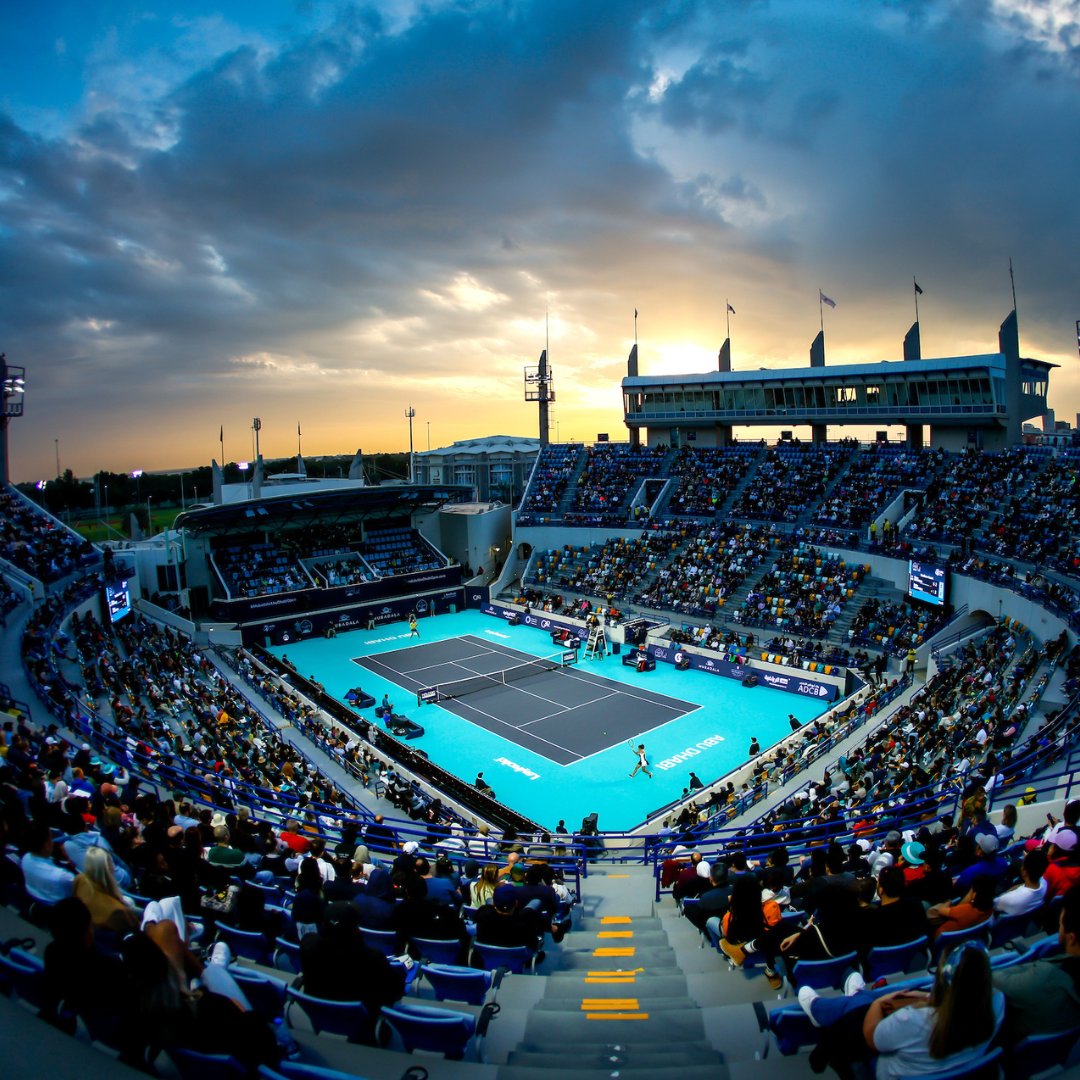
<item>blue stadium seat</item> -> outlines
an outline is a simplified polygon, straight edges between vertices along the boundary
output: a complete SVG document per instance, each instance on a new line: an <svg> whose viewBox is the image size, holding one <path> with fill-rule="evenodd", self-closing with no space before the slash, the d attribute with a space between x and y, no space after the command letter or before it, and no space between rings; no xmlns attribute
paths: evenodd
<svg viewBox="0 0 1080 1080"><path fill-rule="evenodd" d="M484 1005L489 990L496 994L503 976L503 970L479 970L467 967L435 963L423 964L421 970L422 978L431 986L437 1000L447 1000L460 1001L476 1005Z"/></svg>
<svg viewBox="0 0 1080 1080"><path fill-rule="evenodd" d="M386 1025L398 1038L406 1051L411 1053L417 1050L440 1054L451 1060L462 1060L472 1044L478 1061L482 1061L482 1040L492 1017L500 1010L497 1004L485 1005L479 1017L465 1013L409 1003L400 1003L395 1006L386 1006L380 1012L380 1023Z"/></svg>
<svg viewBox="0 0 1080 1080"><path fill-rule="evenodd" d="M245 1067L234 1057L222 1054L209 1054L177 1047L168 1047L165 1052L173 1062L182 1080L244 1080L247 1074Z"/></svg>
<svg viewBox="0 0 1080 1080"><path fill-rule="evenodd" d="M478 960L484 970L491 971L501 967L514 974L520 974L527 971L531 973L535 972L536 954L525 946L513 947L504 947L474 942L472 948L473 959Z"/></svg>
<svg viewBox="0 0 1080 1080"><path fill-rule="evenodd" d="M863 969L866 981L869 984L884 976L921 970L926 968L929 956L929 943L924 936L909 942L891 946L877 946L869 950L864 961Z"/></svg>
<svg viewBox="0 0 1080 1080"><path fill-rule="evenodd" d="M372 1029L371 1018L365 1005L361 1002L338 1002L311 996L293 987L287 987L286 1020L291 1023L291 1010L294 1004L299 1006L307 1016L314 1031L318 1034L324 1032L341 1035L353 1042L370 1042Z"/></svg>

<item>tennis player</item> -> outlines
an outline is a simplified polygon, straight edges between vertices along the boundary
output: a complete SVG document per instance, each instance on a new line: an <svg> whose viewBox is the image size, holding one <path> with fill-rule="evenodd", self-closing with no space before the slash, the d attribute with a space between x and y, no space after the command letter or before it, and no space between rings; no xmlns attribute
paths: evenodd
<svg viewBox="0 0 1080 1080"><path fill-rule="evenodd" d="M653 774L648 767L649 763L647 758L645 744L639 744L633 752L638 759L633 771L628 775L631 779L640 771L644 771L649 778L653 778Z"/></svg>

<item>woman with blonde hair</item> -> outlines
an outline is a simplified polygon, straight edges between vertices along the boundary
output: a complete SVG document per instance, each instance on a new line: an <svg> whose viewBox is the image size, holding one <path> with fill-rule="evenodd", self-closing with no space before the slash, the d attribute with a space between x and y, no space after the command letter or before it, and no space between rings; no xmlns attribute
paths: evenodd
<svg viewBox="0 0 1080 1080"><path fill-rule="evenodd" d="M488 864L483 867L478 878L470 884L470 906L478 908L483 906L491 901L495 890L498 884L498 867L494 864Z"/></svg>
<svg viewBox="0 0 1080 1080"><path fill-rule="evenodd" d="M75 878L74 893L89 909L95 930L106 929L122 934L139 927L139 919L122 894L116 881L111 853L105 848L95 846L87 849L82 872Z"/></svg>

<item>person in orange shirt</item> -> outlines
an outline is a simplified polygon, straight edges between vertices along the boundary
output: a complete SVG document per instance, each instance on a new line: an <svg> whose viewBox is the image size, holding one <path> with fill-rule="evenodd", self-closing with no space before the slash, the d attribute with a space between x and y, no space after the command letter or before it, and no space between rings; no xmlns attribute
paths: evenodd
<svg viewBox="0 0 1080 1080"><path fill-rule="evenodd" d="M995 882L991 879L984 877L975 879L970 889L960 902L955 904L943 903L935 905L928 910L927 915L929 921L935 928L932 932L935 939L943 933L966 929L988 920L992 913L994 896Z"/></svg>

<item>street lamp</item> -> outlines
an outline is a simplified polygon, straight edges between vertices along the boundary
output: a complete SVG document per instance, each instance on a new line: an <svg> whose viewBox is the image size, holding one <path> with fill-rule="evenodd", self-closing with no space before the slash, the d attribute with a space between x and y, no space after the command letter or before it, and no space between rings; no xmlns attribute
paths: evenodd
<svg viewBox="0 0 1080 1080"><path fill-rule="evenodd" d="M151 500L152 496L148 494L146 502L147 502L147 538L149 538L152 534Z"/></svg>

